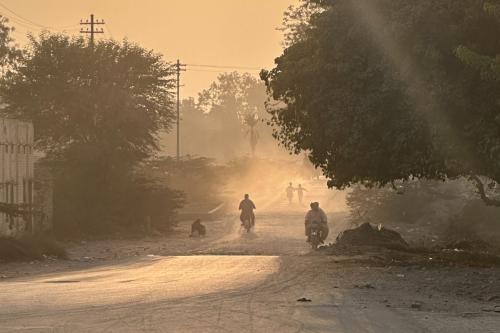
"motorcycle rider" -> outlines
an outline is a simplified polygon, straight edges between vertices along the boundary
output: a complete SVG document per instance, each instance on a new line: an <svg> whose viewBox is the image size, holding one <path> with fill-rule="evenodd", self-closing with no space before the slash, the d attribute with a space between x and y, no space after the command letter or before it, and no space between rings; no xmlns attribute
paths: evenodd
<svg viewBox="0 0 500 333"><path fill-rule="evenodd" d="M327 217L325 213L319 206L319 202L312 202L310 205L311 210L308 211L305 217L305 233L308 238L308 242L310 239L310 230L313 223L317 223L321 229L321 233L322 237L321 242L325 242L323 241L328 237L329 230L327 222Z"/></svg>
<svg viewBox="0 0 500 333"><path fill-rule="evenodd" d="M239 210L241 210L240 219L241 222L244 223L245 217L250 216L251 222L251 224L252 228L255 224L255 216L253 210L256 209L255 205L252 200L249 199L249 194L244 194L244 199L240 202L239 206Z"/></svg>

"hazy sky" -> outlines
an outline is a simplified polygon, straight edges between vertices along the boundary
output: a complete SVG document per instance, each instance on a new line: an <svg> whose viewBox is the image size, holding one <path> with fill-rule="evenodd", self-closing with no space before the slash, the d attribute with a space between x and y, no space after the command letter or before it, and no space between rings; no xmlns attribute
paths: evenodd
<svg viewBox="0 0 500 333"><path fill-rule="evenodd" d="M98 20L104 19L106 23L104 27L106 33L97 37L121 39L125 37L145 47L153 49L163 54L167 60L174 61L178 58L184 63L188 64L268 68L272 66L274 58L280 54L282 49L281 43L282 35L276 28L280 26L283 11L298 0L87 0L83 1L71 0L0 0L0 13L9 18L17 30L14 36L22 43L24 36L28 31L37 32L48 26L53 31L65 30L69 33L78 34L80 19L87 19L92 12ZM182 92L183 97L194 96L216 78L220 69L188 66L189 71L182 74L181 82L184 86Z"/></svg>

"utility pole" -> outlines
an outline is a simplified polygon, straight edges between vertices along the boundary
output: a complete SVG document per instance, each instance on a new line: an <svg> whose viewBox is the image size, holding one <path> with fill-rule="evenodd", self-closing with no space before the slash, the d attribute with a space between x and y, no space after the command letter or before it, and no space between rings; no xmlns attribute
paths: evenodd
<svg viewBox="0 0 500 333"><path fill-rule="evenodd" d="M177 162L179 162L180 158L180 75L181 71L186 71L185 67L186 65L185 64L181 64L179 58L176 63L177 85L177 138L177 147L176 154Z"/></svg>
<svg viewBox="0 0 500 333"><path fill-rule="evenodd" d="M100 30L95 28L96 25L104 25L105 23L103 19L101 21L97 20L94 20L94 16L92 13L90 16L90 21L86 19L84 23L83 20L80 20L80 25L90 25L90 31L87 27L85 31L82 27L80 33L86 34L90 34L90 45L93 46L94 44L94 34L100 34L104 33L104 29L102 27Z"/></svg>

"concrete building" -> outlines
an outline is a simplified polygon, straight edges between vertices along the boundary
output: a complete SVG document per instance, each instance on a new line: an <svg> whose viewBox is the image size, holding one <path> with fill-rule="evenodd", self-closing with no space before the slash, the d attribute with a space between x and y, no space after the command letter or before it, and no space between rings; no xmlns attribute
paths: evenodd
<svg viewBox="0 0 500 333"><path fill-rule="evenodd" d="M21 204L29 209L33 209L34 199L34 163L35 161L33 143L34 143L34 132L32 123L11 119L6 119L0 118L0 203L17 204ZM5 213L0 212L0 236L9 236L16 237L27 232L34 232L37 217L33 215L26 218L9 216Z"/></svg>

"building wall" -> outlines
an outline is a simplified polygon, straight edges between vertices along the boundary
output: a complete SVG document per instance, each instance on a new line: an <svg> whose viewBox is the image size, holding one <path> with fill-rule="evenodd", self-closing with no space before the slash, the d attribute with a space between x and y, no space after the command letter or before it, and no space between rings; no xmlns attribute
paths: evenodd
<svg viewBox="0 0 500 333"><path fill-rule="evenodd" d="M0 202L7 203L33 205L34 197L34 158L33 149L34 135L33 124L17 120L0 118ZM13 218L8 216L4 213L0 213L0 236L11 236L16 237L28 231L32 231L34 222L32 217L27 222L20 218Z"/></svg>

